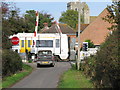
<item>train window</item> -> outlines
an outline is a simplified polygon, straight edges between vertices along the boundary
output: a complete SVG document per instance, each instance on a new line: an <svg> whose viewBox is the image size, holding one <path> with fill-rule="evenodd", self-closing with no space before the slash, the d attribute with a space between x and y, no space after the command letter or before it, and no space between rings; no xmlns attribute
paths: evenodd
<svg viewBox="0 0 120 90"><path fill-rule="evenodd" d="M40 40L36 40L36 47L39 47Z"/></svg>
<svg viewBox="0 0 120 90"><path fill-rule="evenodd" d="M60 46L60 40L58 39L56 39L56 48L59 48Z"/></svg>
<svg viewBox="0 0 120 90"><path fill-rule="evenodd" d="M28 40L28 47L30 47L30 40Z"/></svg>
<svg viewBox="0 0 120 90"><path fill-rule="evenodd" d="M53 40L40 40L39 46L42 47L53 47Z"/></svg>
<svg viewBox="0 0 120 90"><path fill-rule="evenodd" d="M20 46L24 47L24 41L23 39L21 44L23 44Z"/></svg>

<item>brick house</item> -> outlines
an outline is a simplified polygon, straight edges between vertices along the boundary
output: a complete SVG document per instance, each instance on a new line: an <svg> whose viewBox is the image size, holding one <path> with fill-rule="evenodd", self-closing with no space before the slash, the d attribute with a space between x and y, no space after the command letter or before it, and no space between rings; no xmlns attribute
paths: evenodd
<svg viewBox="0 0 120 90"><path fill-rule="evenodd" d="M107 29L110 27L111 27L112 24L108 23L108 22L103 20L103 18L109 14L108 10L106 9L104 9L95 20L88 25L81 34L80 37L80 41L83 42L84 42L84 41L89 39L90 40L95 44L93 45L97 45L95 46L102 44L105 40L107 36L108 36L111 31ZM78 37L77 40L78 42Z"/></svg>

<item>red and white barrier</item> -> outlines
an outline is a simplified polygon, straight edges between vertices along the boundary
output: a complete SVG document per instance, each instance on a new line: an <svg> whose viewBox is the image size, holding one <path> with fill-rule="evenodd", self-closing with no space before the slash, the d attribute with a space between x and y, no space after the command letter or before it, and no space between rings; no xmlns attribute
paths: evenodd
<svg viewBox="0 0 120 90"><path fill-rule="evenodd" d="M37 11L36 11L36 18L35 29L34 36L35 38L37 34L38 26L39 16L39 12Z"/></svg>

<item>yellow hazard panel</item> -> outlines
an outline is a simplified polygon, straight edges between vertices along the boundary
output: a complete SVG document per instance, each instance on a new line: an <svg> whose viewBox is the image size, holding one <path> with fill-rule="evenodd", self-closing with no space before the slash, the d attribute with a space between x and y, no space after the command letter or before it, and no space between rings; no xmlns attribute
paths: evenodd
<svg viewBox="0 0 120 90"><path fill-rule="evenodd" d="M29 52L31 49L31 47L30 47L32 44L32 40L20 40L20 53L25 53L26 49L25 51L26 48Z"/></svg>
<svg viewBox="0 0 120 90"><path fill-rule="evenodd" d="M20 53L25 53L25 40L20 40Z"/></svg>
<svg viewBox="0 0 120 90"><path fill-rule="evenodd" d="M30 40L30 45L32 45L32 40Z"/></svg>
<svg viewBox="0 0 120 90"><path fill-rule="evenodd" d="M27 40L26 43L27 43L26 48L29 52L30 51L31 41L32 40Z"/></svg>

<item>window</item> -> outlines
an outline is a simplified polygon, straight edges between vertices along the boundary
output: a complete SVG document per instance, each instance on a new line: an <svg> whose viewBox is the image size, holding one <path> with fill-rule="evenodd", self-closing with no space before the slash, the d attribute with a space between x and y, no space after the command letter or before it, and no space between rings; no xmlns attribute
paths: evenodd
<svg viewBox="0 0 120 90"><path fill-rule="evenodd" d="M53 40L42 40L38 41L37 39L36 45L42 47L53 47ZM37 43L38 43L38 44L37 45Z"/></svg>
<svg viewBox="0 0 120 90"><path fill-rule="evenodd" d="M36 47L39 47L40 40L36 40Z"/></svg>
<svg viewBox="0 0 120 90"><path fill-rule="evenodd" d="M22 45L20 46L24 47L24 40L22 40Z"/></svg>
<svg viewBox="0 0 120 90"><path fill-rule="evenodd" d="M58 39L56 39L56 48L59 48L60 46L60 40Z"/></svg>
<svg viewBox="0 0 120 90"><path fill-rule="evenodd" d="M30 47L30 40L28 40L28 47Z"/></svg>

